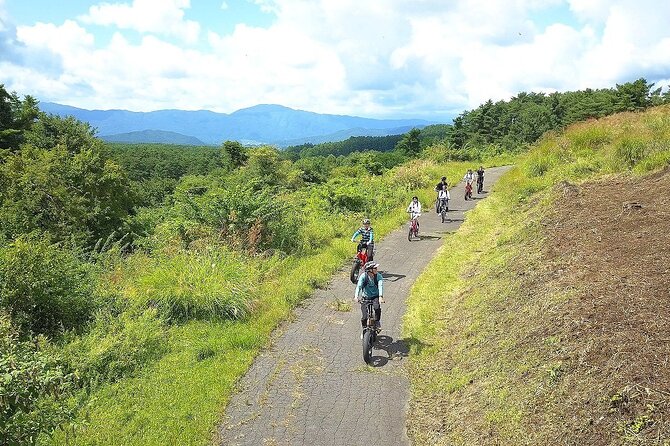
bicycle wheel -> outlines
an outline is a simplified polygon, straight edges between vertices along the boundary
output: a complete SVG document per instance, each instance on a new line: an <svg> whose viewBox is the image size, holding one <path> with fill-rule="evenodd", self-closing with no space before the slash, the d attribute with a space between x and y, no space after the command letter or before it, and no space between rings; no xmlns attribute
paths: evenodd
<svg viewBox="0 0 670 446"><path fill-rule="evenodd" d="M412 231L413 233L411 226L410 226L408 234L408 241L412 242Z"/></svg>
<svg viewBox="0 0 670 446"><path fill-rule="evenodd" d="M363 349L363 358L366 364L370 364L372 361L372 353L373 339L372 332L369 328L365 330L362 343Z"/></svg>
<svg viewBox="0 0 670 446"><path fill-rule="evenodd" d="M446 212L444 208L443 208L441 212L441 219L442 223L444 223L446 219Z"/></svg>
<svg viewBox="0 0 670 446"><path fill-rule="evenodd" d="M361 262L357 259L352 266L350 274L350 279L353 284L356 284L358 281L359 274L361 266Z"/></svg>

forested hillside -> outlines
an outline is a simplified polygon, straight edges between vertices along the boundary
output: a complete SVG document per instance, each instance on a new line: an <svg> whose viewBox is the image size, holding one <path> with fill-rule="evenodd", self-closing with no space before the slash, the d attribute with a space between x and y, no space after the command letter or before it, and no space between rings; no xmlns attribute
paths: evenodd
<svg viewBox="0 0 670 446"><path fill-rule="evenodd" d="M436 126L382 139L353 138L345 143L296 148L285 153L271 146L245 147L238 141L226 141L219 147L105 144L87 123L42 113L35 98L9 93L0 85L0 436L3 444L205 444L237 380L280 321L316 287L322 286L353 251L349 238L364 216L371 217L377 234L384 235L405 221L404 206L416 191L430 191L434 182L446 172L452 181L469 165L444 162L462 160L495 163L508 162L546 130L557 129L575 119L597 116L593 103L604 104L597 113L610 114L623 107L644 108L669 98L642 80L613 89L548 95L531 94L464 113L452 126ZM620 149L636 160L636 145ZM546 169L540 159L536 169Z"/></svg>

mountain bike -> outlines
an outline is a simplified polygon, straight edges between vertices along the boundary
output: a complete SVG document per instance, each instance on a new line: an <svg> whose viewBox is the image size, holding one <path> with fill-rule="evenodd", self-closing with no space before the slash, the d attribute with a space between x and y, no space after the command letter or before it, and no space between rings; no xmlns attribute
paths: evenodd
<svg viewBox="0 0 670 446"><path fill-rule="evenodd" d="M363 243L359 243L356 256L353 263L350 274L350 279L353 284L357 284L359 276L361 269L365 264L368 260L367 249L367 244Z"/></svg>
<svg viewBox="0 0 670 446"><path fill-rule="evenodd" d="M441 222L444 223L447 218L446 216L448 211L448 199L446 198L441 198L440 201L438 208L438 211L441 215Z"/></svg>
<svg viewBox="0 0 670 446"><path fill-rule="evenodd" d="M472 185L470 182L466 182L465 189L465 200L472 199Z"/></svg>
<svg viewBox="0 0 670 446"><path fill-rule="evenodd" d="M414 237L418 238L419 236L418 231L419 233L419 224L417 219L420 214L418 214L410 212L411 216L409 229L408 236L408 241L412 242L412 237Z"/></svg>
<svg viewBox="0 0 670 446"><path fill-rule="evenodd" d="M362 341L363 353L363 360L368 364L370 364L372 360L372 353L373 345L376 341L378 332L377 321L372 300L366 300L367 310L367 317L365 326L363 328L363 337Z"/></svg>

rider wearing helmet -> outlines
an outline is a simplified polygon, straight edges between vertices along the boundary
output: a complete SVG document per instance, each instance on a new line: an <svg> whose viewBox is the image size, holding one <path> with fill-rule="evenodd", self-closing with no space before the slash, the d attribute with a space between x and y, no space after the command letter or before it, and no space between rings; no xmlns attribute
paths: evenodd
<svg viewBox="0 0 670 446"><path fill-rule="evenodd" d="M372 301L379 330L381 330L381 311L380 302L385 303L383 296L383 276L378 271L379 264L369 260L365 265L365 274L360 275L355 291L354 301L361 303L361 310L362 314L361 319L362 327L365 327L367 319L367 304Z"/></svg>
<svg viewBox="0 0 670 446"><path fill-rule="evenodd" d="M361 249L366 248L367 253L367 257L370 262L373 258L374 246L374 238L373 229L370 224L370 218L365 218L362 222L362 227L357 230L352 236L351 242L355 242L356 236L360 235L361 239L358 245L358 251L363 250Z"/></svg>

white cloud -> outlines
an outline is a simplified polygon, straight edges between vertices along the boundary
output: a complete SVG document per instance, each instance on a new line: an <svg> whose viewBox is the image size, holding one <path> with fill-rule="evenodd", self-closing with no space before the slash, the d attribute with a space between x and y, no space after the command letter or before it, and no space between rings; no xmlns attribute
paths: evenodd
<svg viewBox="0 0 670 446"><path fill-rule="evenodd" d="M579 21L548 26L535 20L535 15L560 6L561 0L456 1L447 3L436 0L410 2L395 0L359 2L355 0L253 0L276 18L267 29L239 24L226 36L208 29L205 47L186 47L164 41L159 35L177 35L192 41L199 25L184 20L184 9L189 7L188 0L153 1L135 0L132 5L102 4L91 8L83 23L109 24L119 28L109 43L96 42L90 31L74 21L18 27L17 39L28 48L50 52L62 60L62 72L57 75L42 72L37 65L32 70L2 67L2 74L28 94L49 94L48 100L86 107L149 110L163 108L206 109L229 112L259 103L276 103L312 111L382 117L433 116L475 107L487 100L507 99L523 91L555 91L607 87L643 76L651 81L670 78L670 31L664 22L670 15L670 3L663 0L565 0ZM127 27L146 33L138 43L122 33Z"/></svg>
<svg viewBox="0 0 670 446"><path fill-rule="evenodd" d="M112 4L107 3L91 6L88 13L80 17L82 22L108 26L112 25L122 29L132 29L144 33L153 33L176 36L188 43L193 43L197 41L200 31L200 25L196 22L184 19L184 9L190 8L190 0L133 0L132 5L121 3Z"/></svg>

